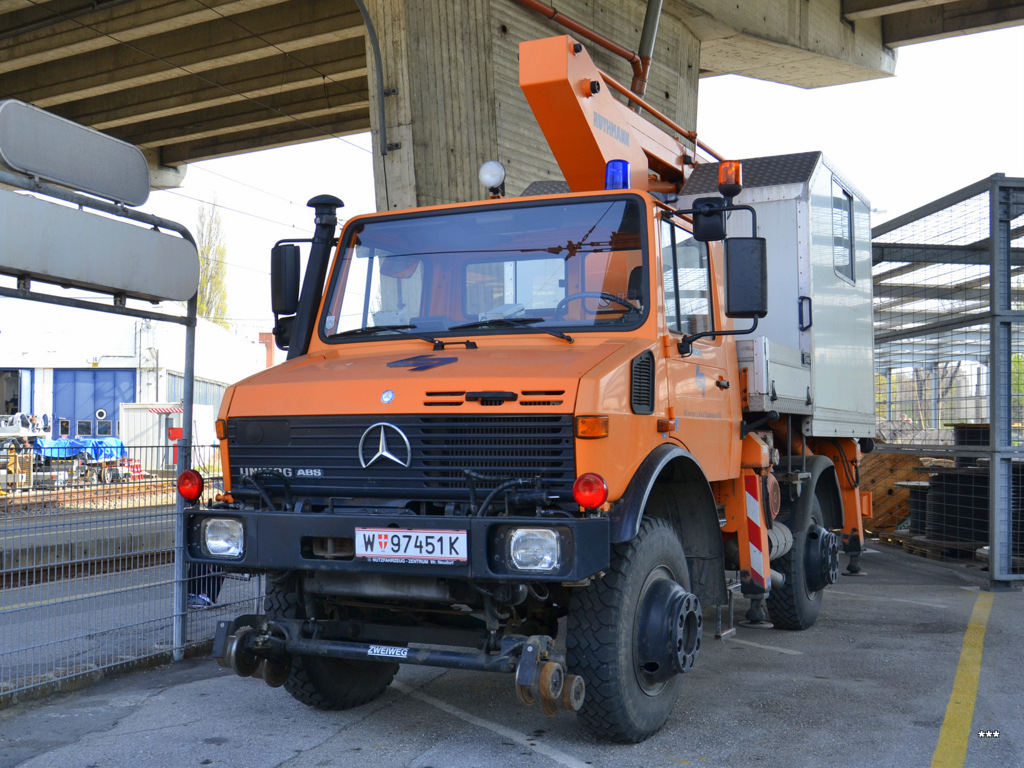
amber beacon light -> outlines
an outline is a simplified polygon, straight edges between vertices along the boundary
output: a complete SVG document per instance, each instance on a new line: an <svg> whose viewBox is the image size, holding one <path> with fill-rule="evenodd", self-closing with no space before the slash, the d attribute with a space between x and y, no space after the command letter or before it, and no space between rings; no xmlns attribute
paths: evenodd
<svg viewBox="0 0 1024 768"><path fill-rule="evenodd" d="M719 165L718 188L719 192L725 197L730 199L736 196L742 190L742 167L740 161L722 161Z"/></svg>

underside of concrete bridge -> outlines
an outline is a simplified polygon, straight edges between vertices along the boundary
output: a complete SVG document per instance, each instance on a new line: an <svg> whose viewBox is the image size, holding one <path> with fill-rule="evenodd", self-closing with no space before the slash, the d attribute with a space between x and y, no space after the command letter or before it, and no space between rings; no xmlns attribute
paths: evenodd
<svg viewBox="0 0 1024 768"><path fill-rule="evenodd" d="M481 161L497 157L510 166L510 192L537 178L559 177L517 86L517 44L524 39L566 33L565 28L517 0L25 0L0 0L0 98L18 98L140 146L150 159L154 186L176 186L189 162L374 129L378 181L387 175L389 190L378 192L378 206L391 208L477 197L475 171ZM686 129L695 126L698 78L730 72L806 88L893 75L898 45L1024 23L1024 2L989 0L883 2L879 0L663 0L561 0L557 10L634 52L650 6L661 6L646 98ZM632 71L625 60L587 42L599 66L628 85ZM371 29L379 41L379 61L371 44Z"/></svg>

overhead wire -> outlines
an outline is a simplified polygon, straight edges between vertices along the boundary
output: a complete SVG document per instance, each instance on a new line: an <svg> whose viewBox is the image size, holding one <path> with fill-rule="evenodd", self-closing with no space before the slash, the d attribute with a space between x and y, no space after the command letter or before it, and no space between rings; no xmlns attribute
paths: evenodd
<svg viewBox="0 0 1024 768"><path fill-rule="evenodd" d="M269 223L301 231L309 231L310 228L301 226L291 223L269 218L261 215L227 206L215 201L210 201L180 192L168 189L163 191L169 194L230 212L254 218ZM344 224L348 219L344 217L338 216L338 225Z"/></svg>
<svg viewBox="0 0 1024 768"><path fill-rule="evenodd" d="M290 205L302 208L306 207L305 205L269 191L240 180L212 170L204 167L199 163L190 166L190 170L197 170L226 180L260 193L285 202Z"/></svg>
<svg viewBox="0 0 1024 768"><path fill-rule="evenodd" d="M302 231L306 231L303 228L292 223L282 221L266 217L252 212L230 207L218 202L208 200L170 189L162 191L168 194L219 209L242 215L276 225Z"/></svg>

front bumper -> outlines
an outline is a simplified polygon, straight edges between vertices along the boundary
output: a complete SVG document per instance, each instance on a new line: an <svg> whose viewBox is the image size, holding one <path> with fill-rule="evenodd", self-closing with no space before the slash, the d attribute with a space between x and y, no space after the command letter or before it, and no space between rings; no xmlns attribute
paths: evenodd
<svg viewBox="0 0 1024 768"><path fill-rule="evenodd" d="M608 568L610 553L610 525L609 518L453 517L382 514L310 514L245 510L186 509L186 522L188 534L187 559L192 562L220 565L243 571L280 570L309 570L344 573L381 573L520 582L527 581L577 582ZM418 561L397 562L372 560L352 554L357 528L375 529L390 528L411 531L465 531L467 535L468 557L462 562L435 563ZM541 572L516 570L508 562L507 543L512 531L521 527L554 529L559 537L561 555L557 569ZM199 538L203 520L211 517L234 518L244 525L244 552L239 558L210 557L203 552Z"/></svg>

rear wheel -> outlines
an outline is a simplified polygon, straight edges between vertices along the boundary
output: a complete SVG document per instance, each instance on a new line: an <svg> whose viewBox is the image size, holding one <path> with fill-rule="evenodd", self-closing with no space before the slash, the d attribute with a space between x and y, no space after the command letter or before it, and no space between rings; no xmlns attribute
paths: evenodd
<svg viewBox="0 0 1024 768"><path fill-rule="evenodd" d="M635 539L613 547L610 569L584 589L574 590L569 609L566 646L569 672L583 676L586 684L586 695L578 716L596 736L634 744L647 738L663 725L672 711L680 690L681 677L645 654L643 628L650 616L645 614L646 607L661 602L660 595L682 588L695 611L688 614L691 626L681 627L679 637L680 659L684 650L691 666L700 644L699 605L694 596L688 594L689 578L685 554L676 532L666 520L647 517Z"/></svg>
<svg viewBox="0 0 1024 768"><path fill-rule="evenodd" d="M824 587L836 580L838 572L838 542L836 536L824 528L824 516L819 498L815 494L810 505L795 504L792 509L779 515L778 521L788 526L794 535L791 550L773 563L773 567L785 576L784 586L772 588L766 601L771 620L777 629L802 630L810 628L816 621L820 612Z"/></svg>
<svg viewBox="0 0 1024 768"><path fill-rule="evenodd" d="M309 706L326 710L343 710L363 705L379 697L390 684L398 670L398 665L390 662L356 661L310 656L297 656L292 659L290 670L284 682L284 688L297 700ZM292 580L276 583L268 578L265 599L265 611L270 618L306 618Z"/></svg>

